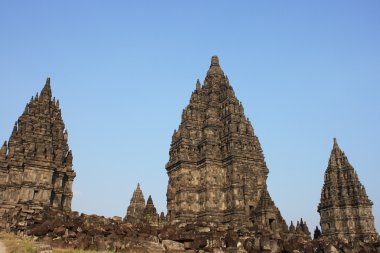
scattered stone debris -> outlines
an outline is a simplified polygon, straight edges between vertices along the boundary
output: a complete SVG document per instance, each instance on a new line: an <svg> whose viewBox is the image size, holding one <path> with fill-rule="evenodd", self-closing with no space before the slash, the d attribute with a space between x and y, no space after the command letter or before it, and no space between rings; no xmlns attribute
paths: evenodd
<svg viewBox="0 0 380 253"><path fill-rule="evenodd" d="M258 230L255 226L248 227L218 226L205 222L198 222L173 225L168 224L161 228L153 226L146 221L136 224L95 215L80 214L76 212L64 211L47 207L32 216L27 217L22 214L21 210L14 214L10 231L35 238L38 242L60 248L78 248L88 250L107 250L121 252L130 252L134 250L144 252L246 252L375 252L380 249L380 240L376 240L364 242L359 240L351 241L336 239L322 236L313 241L308 234L303 232L290 232L281 237L269 230Z"/></svg>

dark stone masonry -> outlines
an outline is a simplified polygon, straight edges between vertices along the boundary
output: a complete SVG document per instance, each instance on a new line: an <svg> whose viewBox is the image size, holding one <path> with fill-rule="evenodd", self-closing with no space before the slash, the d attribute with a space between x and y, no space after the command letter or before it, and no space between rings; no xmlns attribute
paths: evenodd
<svg viewBox="0 0 380 253"><path fill-rule="evenodd" d="M101 216L81 214L71 210L72 186L75 175L72 165L73 158L67 143L68 135L63 122L58 102L52 96L49 78L40 94L33 97L20 117L16 122L9 141L4 143L0 150L0 229L31 237L46 244L59 247L122 252L290 252L380 252L380 240L375 228L371 202L355 171L335 140L327 168L318 211L320 215L321 230L316 226L312 237L306 222L302 219L288 226L270 195L266 183L268 171L261 146L250 121L245 115L243 105L236 97L227 77L220 66L218 57L213 56L204 82L197 81L188 106L183 111L180 125L173 135L169 153L170 157L165 167L169 178L167 190L167 214L158 214L150 195L146 202L139 183L133 194L124 219L120 217L106 218Z"/></svg>
<svg viewBox="0 0 380 253"><path fill-rule="evenodd" d="M321 218L320 222L323 235L334 237L343 238L350 240L360 239L361 240L376 238L378 235L375 229L374 222L374 218L372 214L372 202L367 196L365 188L360 182L356 172L349 162L346 156L339 147L335 138L327 169L325 173L324 183L321 195L321 200L318 208Z"/></svg>
<svg viewBox="0 0 380 253"><path fill-rule="evenodd" d="M237 99L228 79L221 68L217 57L213 56L203 86L198 80L194 91L191 96L189 105L183 111L180 127L173 134L169 161L165 167L169 176L169 182L167 192L167 204L169 220L173 223L181 222L200 221L214 222L218 224L233 224L240 225L253 223L260 227L268 228L282 232L288 230L285 223L268 192L266 182L268 171L259 141L249 120L244 114L243 104Z"/></svg>
<svg viewBox="0 0 380 253"><path fill-rule="evenodd" d="M76 174L72 167L72 163L73 157L67 143L68 134L62 119L58 100L52 99L50 83L50 79L48 78L45 85L40 94L32 97L29 103L27 104L23 113L15 123L12 133L8 142L4 142L0 152L0 227L6 227L6 217L17 209L21 209L27 214L32 215L36 211L43 209L45 207L51 207L55 209L69 211L71 210L71 201L73 196L72 189L72 184Z"/></svg>

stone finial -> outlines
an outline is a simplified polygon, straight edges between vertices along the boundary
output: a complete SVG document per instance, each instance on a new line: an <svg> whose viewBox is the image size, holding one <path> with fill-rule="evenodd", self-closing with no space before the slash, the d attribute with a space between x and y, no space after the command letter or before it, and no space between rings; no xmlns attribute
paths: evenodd
<svg viewBox="0 0 380 253"><path fill-rule="evenodd" d="M212 56L211 61L210 67L207 73L207 77L219 76L223 76L224 78L224 73L219 64L219 60L217 56Z"/></svg>
<svg viewBox="0 0 380 253"><path fill-rule="evenodd" d="M201 88L201 84L199 80L200 79L197 79L196 86L196 90L200 90Z"/></svg>
<svg viewBox="0 0 380 253"><path fill-rule="evenodd" d="M13 129L13 133L11 134L16 133L17 133L18 129L18 121L15 121Z"/></svg>
<svg viewBox="0 0 380 253"><path fill-rule="evenodd" d="M322 235L320 230L319 229L317 225L314 231L314 235L313 238L314 240L318 239Z"/></svg>
<svg viewBox="0 0 380 253"><path fill-rule="evenodd" d="M306 235L310 235L310 232L308 227L306 221L305 221L302 226L302 230Z"/></svg>
<svg viewBox="0 0 380 253"><path fill-rule="evenodd" d="M333 138L333 148L330 155L329 163L333 166L342 166L343 164L343 163L347 162L347 160L343 152L340 148L337 142L336 138Z"/></svg>
<svg viewBox="0 0 380 253"><path fill-rule="evenodd" d="M40 94L40 98L42 98L46 100L51 100L52 94L50 83L50 78L48 77L44 86Z"/></svg>
<svg viewBox="0 0 380 253"><path fill-rule="evenodd" d="M153 201L151 196L150 194L147 201L147 205L153 205Z"/></svg>
<svg viewBox="0 0 380 253"><path fill-rule="evenodd" d="M291 223L289 227L289 231L292 232L296 231L295 230L295 227L293 223L293 221L291 221Z"/></svg>
<svg viewBox="0 0 380 253"><path fill-rule="evenodd" d="M296 228L296 232L298 233L302 232L302 228L299 221L297 221Z"/></svg>
<svg viewBox="0 0 380 253"><path fill-rule="evenodd" d="M220 66L219 63L219 61L218 56L214 55L215 56L212 56L211 62L211 66Z"/></svg>
<svg viewBox="0 0 380 253"><path fill-rule="evenodd" d="M7 153L7 142L5 141L2 146L0 150L0 159L2 158L6 158L5 157Z"/></svg>
<svg viewBox="0 0 380 253"><path fill-rule="evenodd" d="M337 140L334 136L333 141L333 150L340 152L338 153L343 153L340 148L337 142Z"/></svg>
<svg viewBox="0 0 380 253"><path fill-rule="evenodd" d="M70 149L66 157L65 161L66 165L71 166L72 166L73 156L72 157L72 152Z"/></svg>

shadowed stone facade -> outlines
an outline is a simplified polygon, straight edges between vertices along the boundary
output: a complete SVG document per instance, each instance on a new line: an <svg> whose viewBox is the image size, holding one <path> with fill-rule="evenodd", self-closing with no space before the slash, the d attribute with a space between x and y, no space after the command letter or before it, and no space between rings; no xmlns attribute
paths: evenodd
<svg viewBox="0 0 380 253"><path fill-rule="evenodd" d="M375 238L378 236L374 226L374 218L372 214L372 203L367 195L364 187L360 182L356 172L349 162L346 156L339 147L334 137L334 142L326 172L325 172L323 188L321 194L321 199L318 208L320 215L320 222L323 236L327 236L350 239L366 239Z"/></svg>
<svg viewBox="0 0 380 253"><path fill-rule="evenodd" d="M71 201L73 196L72 189L72 184L75 177L75 173L72 167L72 162L73 158L67 142L68 136L67 132L61 116L61 111L59 107L59 102L52 98L52 94L50 84L50 79L48 78L41 94L31 98L30 102L26 106L24 112L16 122L8 143L4 143L0 152L0 217L2 217L11 211L21 207L24 212L32 213L36 210L40 210L44 207L51 207L62 210L71 210Z"/></svg>
<svg viewBox="0 0 380 253"><path fill-rule="evenodd" d="M183 110L181 123L178 129L174 132L170 149L170 158L166 168L169 178L167 193L167 204L169 220L173 223L180 222L201 221L236 224L248 224L252 222L257 225L280 230L285 229L286 225L268 192L266 182L268 171L259 141L255 134L250 121L244 114L242 103L237 99L228 79L221 68L217 57L213 55L203 86L197 81L195 90L191 96L189 105Z"/></svg>

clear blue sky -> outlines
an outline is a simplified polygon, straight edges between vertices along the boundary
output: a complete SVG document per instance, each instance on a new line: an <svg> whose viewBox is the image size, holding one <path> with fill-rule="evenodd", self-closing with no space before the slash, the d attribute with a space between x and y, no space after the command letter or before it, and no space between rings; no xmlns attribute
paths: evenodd
<svg viewBox="0 0 380 253"><path fill-rule="evenodd" d="M269 191L287 222L304 217L312 230L319 221L317 210L324 173L335 136L356 170L374 204L373 210L378 232L380 228L380 191L378 187L380 175L380 134L380 1L239 1L61 1L0 1L0 140L8 140L14 124L32 95L41 90L47 76L51 76L53 93L60 101L64 120L69 133L69 144L74 156L74 164L77 175L74 185L73 209L79 212L124 216L134 188L139 181L146 198L151 194L158 211L166 211L166 189L168 177L165 170L172 133L179 126L182 109L187 105L197 79L203 80L208 69L212 55L218 55L222 66L243 105L261 142L270 172L268 179Z"/></svg>

